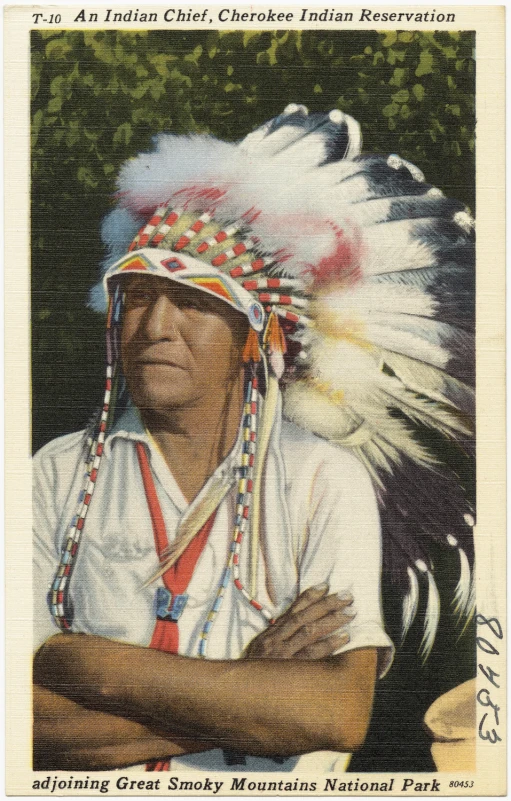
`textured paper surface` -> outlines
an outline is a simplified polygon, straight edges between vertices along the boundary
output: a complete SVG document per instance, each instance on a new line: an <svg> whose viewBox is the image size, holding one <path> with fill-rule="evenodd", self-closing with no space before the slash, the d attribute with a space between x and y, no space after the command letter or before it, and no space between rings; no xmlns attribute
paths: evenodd
<svg viewBox="0 0 511 801"><path fill-rule="evenodd" d="M192 30L283 30L335 29L344 35L376 30L475 30L477 54L476 67L477 332L477 518L476 537L478 625L476 663L499 673L498 688L491 684L482 668L477 670L476 771L407 772L407 768L325 775L249 774L207 774L207 779L223 782L218 795L276 795L280 792L267 788L270 782L282 782L280 795L503 795L506 790L505 650L506 646L504 356L504 8L488 6L437 6L433 15L433 7L397 6L310 7L308 11L324 17L312 21L302 8L256 5L236 8L236 21L219 5L183 7L183 15L193 11L198 20L176 22L177 8L173 12L164 6L115 5L109 13L107 5L86 7L53 5L12 7L5 10L5 96L6 344L6 477L7 681L6 787L8 795L211 795L203 774L163 774L158 789L129 788L130 781L149 781L148 774L103 772L83 774L49 771L33 772L31 758L31 488L30 235L30 29L163 30L176 33ZM493 714L493 708L486 705L489 699L500 708L497 730L501 741L493 743L477 734L486 732L484 713ZM156 14L158 22L108 22L114 12L125 14ZM99 789L79 789L66 783L86 776L99 782ZM504 635L500 640L483 621L497 617ZM308 97L282 97L282 104L308 101ZM246 22L241 15L255 13L265 16ZM418 22L414 15L429 12L428 21ZM342 21L331 21L336 12L343 14ZM405 12L414 16L409 22L402 16ZM287 15L275 21L278 12ZM351 781L351 788L340 788Z"/></svg>

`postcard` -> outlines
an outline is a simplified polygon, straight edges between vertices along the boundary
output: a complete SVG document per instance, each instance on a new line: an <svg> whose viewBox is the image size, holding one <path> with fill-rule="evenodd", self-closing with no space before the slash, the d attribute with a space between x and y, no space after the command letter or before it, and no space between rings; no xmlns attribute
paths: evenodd
<svg viewBox="0 0 511 801"><path fill-rule="evenodd" d="M504 225L504 9L500 6L253 6L106 4L12 6L5 9L5 198L7 681L6 793L15 796L497 796L506 794L506 713Z"/></svg>

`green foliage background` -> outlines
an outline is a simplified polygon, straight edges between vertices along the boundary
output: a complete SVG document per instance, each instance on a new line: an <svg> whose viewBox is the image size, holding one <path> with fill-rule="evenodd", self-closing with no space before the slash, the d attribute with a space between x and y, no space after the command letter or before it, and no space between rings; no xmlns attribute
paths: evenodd
<svg viewBox="0 0 511 801"><path fill-rule="evenodd" d="M475 38L473 32L277 31L38 31L32 33L32 190L33 408L33 443L35 449L57 435L81 428L102 397L103 318L85 307L88 288L98 279L98 265L103 255L99 233L102 218L110 206L117 171L122 161L151 146L151 138L158 131L211 133L223 139L237 140L293 102L302 102L312 110L342 109L361 121L365 152L397 153L420 166L429 181L474 209ZM423 669L415 657L420 638L416 630L388 678L380 684L372 728L364 751L352 761L352 770L423 770L431 768L428 741L419 724L431 700L473 674L473 637L463 637L454 657L455 629L446 614L432 659ZM385 591L387 619L391 629L400 612L389 587ZM396 717L396 706L406 711ZM452 582L447 572L442 583Z"/></svg>
<svg viewBox="0 0 511 801"><path fill-rule="evenodd" d="M34 447L58 434L82 427L99 395L101 380L97 356L102 347L102 321L93 312L84 312L87 290L97 279L102 254L99 233L101 219L109 207L120 163L151 145L151 137L158 131L210 133L229 140L237 140L292 102L303 102L312 110L342 109L361 121L366 152L396 152L419 165L431 183L474 207L474 37L471 32L277 31L71 31L33 31L32 38L33 249Z"/></svg>

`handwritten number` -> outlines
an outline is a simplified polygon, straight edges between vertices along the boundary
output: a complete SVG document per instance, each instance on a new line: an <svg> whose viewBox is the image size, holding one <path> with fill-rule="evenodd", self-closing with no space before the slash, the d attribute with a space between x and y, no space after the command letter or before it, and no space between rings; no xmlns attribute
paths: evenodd
<svg viewBox="0 0 511 801"><path fill-rule="evenodd" d="M497 742L502 740L493 728L491 731L487 730L483 735L482 729L486 718L488 713L485 713L480 722L479 727L479 737L484 740L488 740L491 744L495 744Z"/></svg>
<svg viewBox="0 0 511 801"><path fill-rule="evenodd" d="M499 640L503 640L503 632L501 624L497 618L487 618L481 614L477 614L475 619L478 626L488 626L492 634ZM500 707L492 701L489 688L481 688L477 694L477 702L484 707L491 707L493 711L496 726L499 726L499 715ZM485 729L485 722L489 713L487 711L482 717L479 723L478 732L480 739L485 740L492 744L502 741L495 728L489 729ZM476 638L477 647L486 653L495 656L499 656L499 650L487 639L481 636ZM486 678L498 690L500 686L496 681L500 674L495 671L488 665L485 666L479 663L478 667Z"/></svg>
<svg viewBox="0 0 511 801"><path fill-rule="evenodd" d="M477 697L477 701L483 706L493 706L489 694L489 692L485 687L478 692ZM483 697L486 699L483 702Z"/></svg>
<svg viewBox="0 0 511 801"><path fill-rule="evenodd" d="M501 675L497 673L489 666L486 667L481 664L478 665L479 668L491 684L498 689L500 688L500 685L496 682L494 677L498 677Z"/></svg>
<svg viewBox="0 0 511 801"><path fill-rule="evenodd" d="M492 702L489 691L485 688L482 688L477 695L477 700L481 705L486 707L489 706L493 708L495 717L496 724L499 725L499 719L498 712L500 709L500 707Z"/></svg>
<svg viewBox="0 0 511 801"><path fill-rule="evenodd" d="M503 633L501 625L497 618L493 618L487 619L483 614L477 614L475 618L477 625L488 625L494 635L499 639L503 639Z"/></svg>
<svg viewBox="0 0 511 801"><path fill-rule="evenodd" d="M486 653L492 655L499 656L499 651L489 641L482 637L477 637L476 640L477 647L478 647Z"/></svg>

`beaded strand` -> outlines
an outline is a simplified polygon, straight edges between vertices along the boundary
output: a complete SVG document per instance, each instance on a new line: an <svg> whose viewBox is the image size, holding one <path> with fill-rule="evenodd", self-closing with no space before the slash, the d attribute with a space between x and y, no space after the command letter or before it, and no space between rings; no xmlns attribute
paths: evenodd
<svg viewBox="0 0 511 801"><path fill-rule="evenodd" d="M226 589L232 577L234 585L252 606L264 616L270 623L274 623L272 613L250 595L243 585L240 579L239 561L242 541L248 522L252 497L257 431L258 401L258 377L254 374L248 383L245 398L243 428L243 445L241 465L241 476L238 483L238 490L235 523L232 542L215 600L209 612L199 640L198 653L203 659L206 655L207 644L210 633L223 601ZM255 373L255 367L252 363L252 368Z"/></svg>
<svg viewBox="0 0 511 801"><path fill-rule="evenodd" d="M241 223L239 224L234 224L225 228L213 236L205 240L197 247L196 252L201 254L208 250L209 248L221 243L236 233L241 228Z"/></svg>
<svg viewBox="0 0 511 801"><path fill-rule="evenodd" d="M118 344L117 331L122 309L122 297L118 287L110 302L107 320L107 363L105 388L98 433L91 443L86 462L86 470L84 476L84 483L79 494L77 509L70 526L66 542L62 549L60 562L49 593L48 598L51 613L58 627L62 630L69 630L72 624L73 612L68 598L71 575L74 568L84 525L96 484L97 477L103 454L107 426L111 412L112 383L117 377L117 356Z"/></svg>

